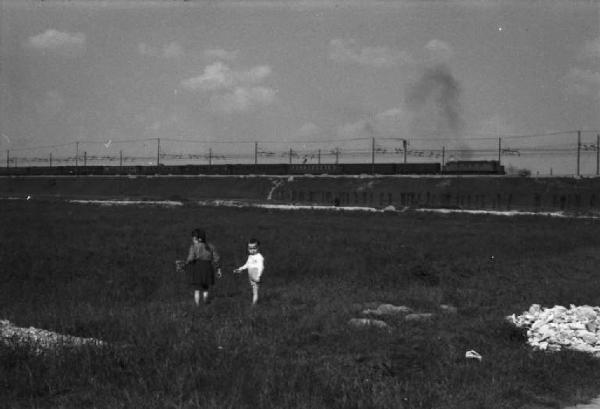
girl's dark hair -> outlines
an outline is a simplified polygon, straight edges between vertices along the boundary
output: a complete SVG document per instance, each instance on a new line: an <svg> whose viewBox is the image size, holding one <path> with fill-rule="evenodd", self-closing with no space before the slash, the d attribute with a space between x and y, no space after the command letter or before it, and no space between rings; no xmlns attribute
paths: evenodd
<svg viewBox="0 0 600 409"><path fill-rule="evenodd" d="M205 231L199 228L197 228L192 231L192 237L195 237L202 241L203 244L206 251L211 252L211 249L206 240L206 235Z"/></svg>
<svg viewBox="0 0 600 409"><path fill-rule="evenodd" d="M252 238L248 240L248 244L257 244L255 245L260 246L260 244L259 240L255 238Z"/></svg>

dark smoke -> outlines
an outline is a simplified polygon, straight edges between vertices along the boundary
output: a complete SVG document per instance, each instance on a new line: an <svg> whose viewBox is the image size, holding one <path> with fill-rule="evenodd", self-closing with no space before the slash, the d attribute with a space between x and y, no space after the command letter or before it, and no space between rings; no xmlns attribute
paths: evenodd
<svg viewBox="0 0 600 409"><path fill-rule="evenodd" d="M461 114L462 113L460 101L461 89L460 85L446 65L440 64L431 67L427 67L417 82L411 86L407 94L406 103L409 108L416 113L423 125L435 123L436 130L443 132L448 132L455 136L459 136L460 131L464 130L464 123ZM427 108L431 102L436 106L433 114Z"/></svg>

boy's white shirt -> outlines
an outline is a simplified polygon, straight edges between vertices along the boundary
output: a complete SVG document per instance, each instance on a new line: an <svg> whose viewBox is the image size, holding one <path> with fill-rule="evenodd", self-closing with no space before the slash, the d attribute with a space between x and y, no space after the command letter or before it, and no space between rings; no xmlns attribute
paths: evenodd
<svg viewBox="0 0 600 409"><path fill-rule="evenodd" d="M264 257L259 253L249 255L247 260L245 264L237 269L240 270L247 269L250 277L255 281L259 281L262 274L264 270Z"/></svg>

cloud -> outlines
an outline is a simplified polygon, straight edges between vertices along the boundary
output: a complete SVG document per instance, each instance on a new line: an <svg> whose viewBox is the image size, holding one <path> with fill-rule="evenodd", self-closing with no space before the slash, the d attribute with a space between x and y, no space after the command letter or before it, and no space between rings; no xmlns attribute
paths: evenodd
<svg viewBox="0 0 600 409"><path fill-rule="evenodd" d="M177 58L183 56L184 52L182 46L176 42L171 42L163 48L163 56L166 58Z"/></svg>
<svg viewBox="0 0 600 409"><path fill-rule="evenodd" d="M43 33L30 37L27 44L31 47L38 50L45 51L55 52L62 55L69 56L75 56L85 51L86 45L86 38L85 34L79 32L75 33L61 32L53 29L49 29Z"/></svg>
<svg viewBox="0 0 600 409"><path fill-rule="evenodd" d="M317 125L311 122L309 122L304 124L294 133L294 137L303 138L320 135L322 133L322 129Z"/></svg>
<svg viewBox="0 0 600 409"><path fill-rule="evenodd" d="M583 47L580 56L583 59L600 59L600 37L586 42Z"/></svg>
<svg viewBox="0 0 600 409"><path fill-rule="evenodd" d="M272 73L270 66L263 65L256 66L246 70L234 70L224 63L219 61L213 64L206 66L202 75L181 81L182 87L187 90L207 94L214 110L225 113L242 112L257 106L265 106L274 102L276 94L275 90L260 84Z"/></svg>
<svg viewBox="0 0 600 409"><path fill-rule="evenodd" d="M383 138L396 137L400 138L407 137L412 116L411 113L402 107L395 107L375 114L368 118L362 118L357 121L341 125L337 129L337 133L340 137L349 138L363 138L378 137Z"/></svg>
<svg viewBox="0 0 600 409"><path fill-rule="evenodd" d="M210 59L214 59L226 61L233 61L237 59L239 52L237 51L229 51L222 49L209 49L204 51L205 58Z"/></svg>
<svg viewBox="0 0 600 409"><path fill-rule="evenodd" d="M433 60L439 62L446 61L452 58L454 52L451 46L447 43L443 41L436 39L432 39L426 44L425 48L429 53L430 60Z"/></svg>
<svg viewBox="0 0 600 409"><path fill-rule="evenodd" d="M360 47L355 40L332 39L329 45L329 57L334 61L342 63L349 63L380 68L404 64L412 61L412 58L406 52L394 50L384 46L372 47Z"/></svg>
<svg viewBox="0 0 600 409"><path fill-rule="evenodd" d="M204 72L202 75L184 80L181 84L185 89L192 91L210 91L231 88L234 84L234 75L229 67L221 62L217 62L204 68Z"/></svg>
<svg viewBox="0 0 600 409"><path fill-rule="evenodd" d="M254 107L261 105L266 106L274 102L276 94L275 90L265 87L258 86L256 87L237 87L226 93L214 94L211 98L212 107L221 112L229 113L246 111Z"/></svg>
<svg viewBox="0 0 600 409"><path fill-rule="evenodd" d="M184 53L184 49L178 42L172 42L160 48L151 46L145 43L140 43L138 46L138 52L143 55L159 58L166 58L166 59L183 57Z"/></svg>
<svg viewBox="0 0 600 409"><path fill-rule="evenodd" d="M591 96L600 99L600 72L574 67L565 75L565 82L567 91L578 95Z"/></svg>
<svg viewBox="0 0 600 409"><path fill-rule="evenodd" d="M254 67L246 71L235 71L225 64L221 62L217 62L206 67L202 75L182 81L182 86L186 89L193 91L214 91L222 89L230 89L236 86L243 85L258 84L271 74L271 67L262 65Z"/></svg>

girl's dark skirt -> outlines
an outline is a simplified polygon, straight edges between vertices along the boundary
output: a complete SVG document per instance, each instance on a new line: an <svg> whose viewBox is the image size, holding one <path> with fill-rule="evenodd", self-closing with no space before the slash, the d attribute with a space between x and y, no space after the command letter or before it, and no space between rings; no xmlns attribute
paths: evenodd
<svg viewBox="0 0 600 409"><path fill-rule="evenodd" d="M215 278L213 266L211 261L203 260L196 260L186 266L186 280L188 284L194 288L201 288L206 290L215 283Z"/></svg>

